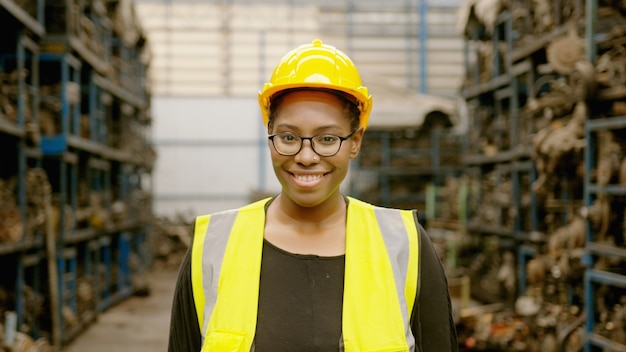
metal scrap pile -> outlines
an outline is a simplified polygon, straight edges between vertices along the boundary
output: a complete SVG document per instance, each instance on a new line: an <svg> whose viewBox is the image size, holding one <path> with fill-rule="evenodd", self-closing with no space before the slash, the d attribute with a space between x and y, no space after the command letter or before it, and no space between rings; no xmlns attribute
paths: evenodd
<svg viewBox="0 0 626 352"><path fill-rule="evenodd" d="M584 289L586 226L591 223L595 243L622 251L626 248L626 198L622 193L596 192L591 206L584 207L585 176L590 184L600 189L626 186L626 128L616 128L592 132L593 142L586 138L585 124L588 120L626 115L623 90L626 85L626 6L620 2L599 1L594 29L599 43L596 57L589 61L585 38L585 3L569 0L556 3L546 0L529 1L467 0L458 25L477 55L471 56L464 89L483 89L490 84L497 85L489 98L468 99L468 108L477 128L469 130L468 140L488 161L475 164L482 170L469 178L470 189L480 190L470 194L470 225L485 238L471 241L460 251L462 270L472 280L472 296L487 305L463 313L458 330L467 350L538 351L577 351L582 347L585 297ZM626 290L598 284L592 299L595 307L598 334L624 344ZM594 268L624 275L626 266L623 258L597 257ZM514 291L507 290L504 272L523 281L513 283ZM514 117L511 112L512 96L519 100L518 116ZM497 77L515 80L516 85L498 84ZM496 234L502 241L486 242L486 233ZM503 28L510 17L512 30ZM513 262L506 260L508 253L515 256ZM587 151L592 162L584 162ZM586 171L587 164L596 165Z"/></svg>

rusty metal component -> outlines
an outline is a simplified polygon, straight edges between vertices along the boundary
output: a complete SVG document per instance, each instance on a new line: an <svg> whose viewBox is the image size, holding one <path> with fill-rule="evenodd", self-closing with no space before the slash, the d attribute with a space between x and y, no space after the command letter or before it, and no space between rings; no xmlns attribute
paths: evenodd
<svg viewBox="0 0 626 352"><path fill-rule="evenodd" d="M610 202L607 196L601 196L594 200L592 205L588 207L587 212L587 216L591 222L594 228L594 240L599 242L603 242L607 239L607 235L609 227L611 220L611 209Z"/></svg>
<svg viewBox="0 0 626 352"><path fill-rule="evenodd" d="M587 116L587 105L583 102L578 102L575 107L569 121L565 122L560 119L554 120L548 128L540 130L533 139L534 157L539 175L537 179L533 184L533 188L538 195L544 196L554 189L559 175L560 175L574 164L578 164L582 159L582 150L586 144L584 137L584 122Z"/></svg>
<svg viewBox="0 0 626 352"><path fill-rule="evenodd" d="M531 97L524 108L533 115L541 117L548 121L565 116L571 112L577 101L574 96L569 82L563 78L557 78L552 75L544 75L537 80L533 85L533 91L539 94L535 97Z"/></svg>
<svg viewBox="0 0 626 352"><path fill-rule="evenodd" d="M576 64L580 61L584 60L585 54L585 44L583 39L579 37L574 26L567 34L551 42L546 49L547 61L557 73L566 75L573 72Z"/></svg>
<svg viewBox="0 0 626 352"><path fill-rule="evenodd" d="M613 182L618 177L620 165L620 160L622 157L622 149L615 139L613 133L610 131L599 131L597 134L597 154L598 160L595 172L595 179L597 184L601 186L606 186Z"/></svg>
<svg viewBox="0 0 626 352"><path fill-rule="evenodd" d="M58 134L61 132L61 117L62 103L60 97L60 88L59 84L54 86L40 86L41 98L39 112L40 126L42 135L46 136L50 136Z"/></svg>
<svg viewBox="0 0 626 352"><path fill-rule="evenodd" d="M580 307L548 303L528 297L519 297L515 307L526 313L520 314L499 307L491 308L495 305L487 305L473 308L473 314L462 314L459 332L459 340L467 350L550 352L562 351L561 346L580 347L584 331L579 328L582 323L579 317ZM564 349L568 351L576 351L579 349Z"/></svg>
<svg viewBox="0 0 626 352"><path fill-rule="evenodd" d="M15 197L16 193L16 189L17 179L14 177L8 180L0 179L0 243L16 243L20 241L23 235L23 227L22 216Z"/></svg>
<svg viewBox="0 0 626 352"><path fill-rule="evenodd" d="M584 247L585 239L585 219L579 216L574 216L570 222L550 235L548 243L548 255L554 259L559 259L565 255L569 255L570 251L576 249Z"/></svg>
<svg viewBox="0 0 626 352"><path fill-rule="evenodd" d="M96 293L94 289L93 278L90 276L82 276L77 281L76 295L77 299L77 316L79 321L84 324L87 324L91 322L95 319L97 314L96 309Z"/></svg>
<svg viewBox="0 0 626 352"><path fill-rule="evenodd" d="M51 229L54 231L54 235L56 239L60 239L60 233L68 234L75 226L75 214L71 207L67 204L61 204L60 199L60 195L57 193L53 193L51 198L52 202L49 214L49 221L51 225ZM63 222L63 228L60 227ZM63 221L60 220L63 216Z"/></svg>
<svg viewBox="0 0 626 352"><path fill-rule="evenodd" d="M23 236L23 227L21 214L18 207L4 207L0 209L0 243L19 243Z"/></svg>
<svg viewBox="0 0 626 352"><path fill-rule="evenodd" d="M569 75L569 81L573 94L574 101L587 101L593 97L596 92L597 86L595 71L593 64L586 60L579 60L574 65L573 69Z"/></svg>
<svg viewBox="0 0 626 352"><path fill-rule="evenodd" d="M45 201L46 197L52 193L52 189L46 171L40 168L32 168L27 170L25 177L26 188L27 192L26 198L27 206L27 220L26 237L29 238L33 236L36 231L42 230L45 222Z"/></svg>
<svg viewBox="0 0 626 352"><path fill-rule="evenodd" d="M0 72L0 117L4 117L14 122L17 122L17 103L19 91L19 81L27 78L29 73L26 69L19 71L18 69L11 72ZM24 105L24 115L25 121L30 121L31 117L30 104L28 104L29 95L22 95L26 102Z"/></svg>
<svg viewBox="0 0 626 352"><path fill-rule="evenodd" d="M621 45L619 46L615 46L598 57L595 68L596 74L596 81L600 84L609 87L622 86L626 84L626 49Z"/></svg>
<svg viewBox="0 0 626 352"><path fill-rule="evenodd" d="M532 0L533 18L534 22L533 31L534 34L540 34L548 32L555 26L555 21L553 11L552 1L548 0Z"/></svg>
<svg viewBox="0 0 626 352"><path fill-rule="evenodd" d="M626 295L622 295L613 300L598 298L597 300L599 315L596 331L601 335L614 341L622 344L626 344ZM603 286L599 289L606 292L603 293L608 293L607 287Z"/></svg>
<svg viewBox="0 0 626 352"><path fill-rule="evenodd" d="M483 28L488 35L492 35L497 21L497 17L505 6L505 1L501 0L469 0L464 2L460 8L457 25L457 30L462 34L468 37L470 37Z"/></svg>
<svg viewBox="0 0 626 352"><path fill-rule="evenodd" d="M23 324L20 329L23 333L32 333L34 328L41 319L44 312L44 306L45 298L43 294L34 290L31 286L25 285L22 289L22 293L24 300L25 311L24 312L24 320Z"/></svg>
<svg viewBox="0 0 626 352"><path fill-rule="evenodd" d="M498 171L493 171L483 176L483 181L480 181L480 188L481 200L470 205L473 209L471 213L476 214L474 218L470 220L473 226L484 226L500 228L512 228L515 211L512 200L512 181L508 178L506 174Z"/></svg>

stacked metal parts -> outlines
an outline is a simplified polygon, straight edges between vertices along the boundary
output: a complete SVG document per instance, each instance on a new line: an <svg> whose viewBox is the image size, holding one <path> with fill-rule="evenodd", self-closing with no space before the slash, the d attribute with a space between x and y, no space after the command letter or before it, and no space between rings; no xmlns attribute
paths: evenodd
<svg viewBox="0 0 626 352"><path fill-rule="evenodd" d="M131 1L75 0L51 1L23 1L1 0L0 5L0 20L3 24L3 39L0 47L0 244L0 351L46 351L64 346L94 321L98 314L139 288L134 284L151 259L147 250L147 225L152 216L149 183L155 154L148 141L151 122L146 69L150 60L146 50L146 39L134 14Z"/></svg>
<svg viewBox="0 0 626 352"><path fill-rule="evenodd" d="M621 3L602 1L498 1L477 0L466 2L459 19L459 27L466 40L466 77L461 93L467 104L470 128L467 134L467 152L463 159L468 210L464 232L443 243L458 256L450 277L467 277L472 299L459 306L458 326L459 336L465 350L532 351L626 351L626 208L626 85L625 66L626 10Z"/></svg>

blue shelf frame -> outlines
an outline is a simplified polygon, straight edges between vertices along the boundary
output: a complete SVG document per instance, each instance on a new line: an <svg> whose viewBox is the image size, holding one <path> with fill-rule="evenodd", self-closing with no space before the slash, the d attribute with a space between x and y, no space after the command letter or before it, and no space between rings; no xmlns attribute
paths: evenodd
<svg viewBox="0 0 626 352"><path fill-rule="evenodd" d="M78 182L82 166L87 167L91 190L103 192L103 206L109 211L114 200L111 194L112 186L119 186L119 200L128 201L131 191L142 186L138 175L151 173L147 163L128 152L106 144L107 131L105 125L106 114L116 113L99 98L107 94L121 105L130 103L138 117L123 115L122 119L131 118L148 127L151 121L147 112L149 105L146 77L147 63L141 62L141 47L124 47L121 59L128 69L120 73L131 85L123 88L109 80L112 45L112 23L106 14L96 11L88 12L88 0L62 0L57 2L34 0L35 9L30 13L13 0L0 0L0 12L15 19L4 35L6 39L15 34L15 51L0 53L0 68L7 71L28 69L28 77L21 76L18 85L16 122L0 117L0 138L6 139L17 152L9 157L17 177L16 196L25 229L29 191L25 182L30 168L44 168L53 181L54 189L58 194L59 210L62 215L68 210L77 211ZM132 273L128 261L131 254L145 249L148 219L131 219L107 228L67 228L66 218L61 216L57 231L59 236L52 249L44 246L43 229L38 228L33 238L23 237L18 244L0 244L0 258L11 261L11 267L15 269L15 291L20 293L27 284L39 293L52 288L41 286L45 279L44 264L47 260L55 269L47 277L61 273L50 286L58 286L58 296L53 309L67 307L77 313L77 284L81 274L78 267L84 264L85 274L95 277L97 266L102 265L106 268L101 278L108 286L101 294L100 308L105 309L117 299L128 297L132 291ZM38 113L41 100L41 79L56 76L59 81L46 83L61 84L61 92L55 97L61 101L61 110L57 121L60 126L54 135L43 136L39 142L30 135L30 122L40 124ZM85 326L69 331L60 309L52 317L51 342L59 348L80 333ZM79 6L79 15L88 17L98 29L98 40L85 42L79 28L73 28L69 11L73 5ZM60 33L50 33L53 23L46 23L46 2L48 6L60 5L65 12L60 20L66 22ZM25 321L25 296L16 293L15 312L15 325L19 328ZM81 135L81 114L94 114L90 121L93 129L88 136ZM73 88L75 84L80 91L78 102L70 102L68 88ZM33 326L30 332L33 337L48 336L48 332L39 331L39 326ZM117 282L112 282L112 270L121 270ZM30 121L25 115L30 111Z"/></svg>
<svg viewBox="0 0 626 352"><path fill-rule="evenodd" d="M8 72L15 70L19 73L27 72L29 74L18 74L16 101L16 121L12 122L0 117L0 138L7 138L7 143L14 143L16 153L13 158L16 175L16 200L22 223L22 231L19 243L0 243L0 255L15 263L8 268L14 270L15 278L14 286L15 296L14 316L17 330L21 331L26 323L29 327L27 333L36 338L40 337L40 316L34 317L34 321L26 322L26 302L25 291L28 285L33 295L44 297L45 293L41 284L41 271L43 236L40 229L29 229L28 224L28 190L26 186L26 178L30 168L40 168L41 155L32 145L37 139L32 139L29 131L32 125L38 125L39 89L39 65L40 49L35 39L30 38L45 34L42 23L38 20L42 18L43 0L37 1L37 17L33 17L12 1L0 0L0 12L5 11L15 17L23 26L12 33L5 27L4 37L15 35L15 51L0 53L0 71Z"/></svg>
<svg viewBox="0 0 626 352"><path fill-rule="evenodd" d="M586 241L584 261L587 266L584 279L586 320L585 321L585 343L584 348L585 352L590 352L608 349L615 351L626 351L626 346L596 333L594 330L596 326L595 315L595 285L604 285L626 289L626 276L616 273L594 269L594 257L600 256L618 258L626 262L626 249L595 242L592 226L588 220L586 230ZM597 165L596 147L597 141L595 132L606 130L626 129L626 116L617 116L596 119L588 118L585 123L585 136L587 143L584 153L584 160L586 171L584 178L584 206L590 207L596 195L602 194L612 196L626 196L626 187L614 185L600 186L591 183L591 172ZM595 31L598 13L598 0L586 0L586 11L585 35L587 51L587 59L595 64L597 52ZM611 98L611 94L604 94L600 92L597 97L607 100ZM616 91L623 97L624 87L616 87Z"/></svg>

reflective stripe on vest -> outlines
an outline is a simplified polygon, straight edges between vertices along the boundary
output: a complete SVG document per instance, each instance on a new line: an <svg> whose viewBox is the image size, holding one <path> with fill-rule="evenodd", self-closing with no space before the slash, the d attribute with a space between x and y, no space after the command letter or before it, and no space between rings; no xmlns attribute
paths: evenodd
<svg viewBox="0 0 626 352"><path fill-rule="evenodd" d="M415 351L415 342L410 327L410 318L417 291L418 259L418 236L414 213L410 211L381 208L348 197L345 268L341 348L348 352L365 351ZM265 206L269 198L236 210L198 217L196 221L191 260L193 294L202 338L202 351L251 351L256 328L259 282L265 220Z"/></svg>

